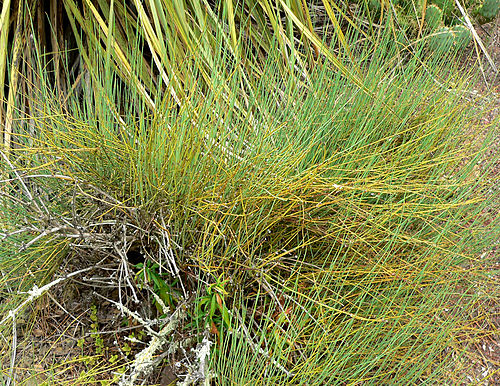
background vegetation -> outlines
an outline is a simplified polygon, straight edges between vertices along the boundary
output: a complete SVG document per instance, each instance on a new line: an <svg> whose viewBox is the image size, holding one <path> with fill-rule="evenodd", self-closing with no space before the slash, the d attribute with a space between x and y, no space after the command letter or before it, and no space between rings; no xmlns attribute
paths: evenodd
<svg viewBox="0 0 500 386"><path fill-rule="evenodd" d="M0 105L3 138L1 205L2 240L0 244L2 363L5 382L91 384L167 384L177 378L181 384L428 384L467 382L467 349L499 332L491 306L498 303L498 286L492 266L498 239L497 155L485 157L494 140L496 122L483 123L490 99L475 97L468 88L477 73L457 71L458 56L473 45L495 67L471 22L492 20L498 12L498 2L418 2L242 1L18 1L3 1L0 40ZM62 310L65 318L44 357L22 366L27 346L37 347L36 315ZM69 334L74 342L64 358L50 356ZM483 376L493 379L496 369Z"/></svg>

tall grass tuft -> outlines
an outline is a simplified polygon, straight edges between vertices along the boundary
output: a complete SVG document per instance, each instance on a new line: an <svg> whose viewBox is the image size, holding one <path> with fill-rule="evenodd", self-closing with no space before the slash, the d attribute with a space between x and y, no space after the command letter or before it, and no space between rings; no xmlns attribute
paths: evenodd
<svg viewBox="0 0 500 386"><path fill-rule="evenodd" d="M191 61L177 62L175 76L185 76L182 95L137 80L145 65L137 52L125 80L122 67L110 65L111 34L106 45L88 43L84 74L62 101L37 52L31 65L37 70L36 82L30 90L31 115L24 115L19 105L9 153L5 152L1 224L6 226L0 261L9 302L2 302L4 314L18 305L33 282L45 284L64 260L86 268L106 258L122 263L132 245L139 243L147 257L169 273L163 280L181 293L170 305L186 311L174 339L191 338L191 347L212 341L210 359L200 373L179 374L193 381L212 378L219 384L404 384L461 381L460 353L474 338L469 324L485 315L477 315L475 304L485 296L473 288L491 279L474 264L498 239L498 216L485 228L484 210L496 199L485 193L492 182L475 173L474 165L483 158L490 139L475 140L481 114L466 97L467 77L456 77L447 57L426 57L420 48L409 54L388 35L358 49L354 65L350 53L338 55L340 65L327 61L309 68L306 80L301 72L283 70L280 36L270 43L260 69L249 78L240 70L248 58L228 55L226 43L216 42L209 66L200 66L201 53ZM240 43L229 18L228 27L233 49ZM161 73L149 73L158 84L164 81ZM199 318L209 297L212 309ZM120 288L120 296L132 296L130 291ZM140 37L130 45L141 46Z"/></svg>

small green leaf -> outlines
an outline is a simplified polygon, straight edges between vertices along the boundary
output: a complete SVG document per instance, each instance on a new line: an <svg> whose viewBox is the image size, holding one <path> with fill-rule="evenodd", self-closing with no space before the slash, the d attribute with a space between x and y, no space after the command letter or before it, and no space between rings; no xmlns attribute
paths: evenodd
<svg viewBox="0 0 500 386"><path fill-rule="evenodd" d="M230 328L230 317L227 308L224 306L221 311L222 316L223 320L228 328L229 326Z"/></svg>
<svg viewBox="0 0 500 386"><path fill-rule="evenodd" d="M216 298L214 295L211 299L210 313L209 314L210 319L212 318L215 313L216 309L217 309L217 305Z"/></svg>

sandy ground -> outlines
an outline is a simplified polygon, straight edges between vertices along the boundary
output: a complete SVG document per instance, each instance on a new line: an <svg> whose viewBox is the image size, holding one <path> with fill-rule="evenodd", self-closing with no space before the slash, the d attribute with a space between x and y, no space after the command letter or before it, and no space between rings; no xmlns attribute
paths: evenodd
<svg viewBox="0 0 500 386"><path fill-rule="evenodd" d="M490 65L484 54L480 55L483 71L482 75L470 89L480 98L484 97L483 104L486 110L481 123L486 124L487 129L482 135L492 134L495 139L487 150L484 159L479 166L480 173L487 173L492 183L490 191L494 198L493 206L489 210L489 218L497 218L500 214L500 127L498 118L500 114L500 15L497 20L477 28L478 34L483 41L493 62L497 66L497 71ZM490 315L481 327L486 329L489 333L475 342L466 352L464 365L466 369L468 384L489 386L500 385L500 301L498 296L493 296L493 301L477 306ZM492 252L487 256L489 267L496 272L500 272L500 246L495 246ZM495 275L491 280L491 287L483 289L498 295L500 288L500 275ZM477 63L477 54L474 57L462 60L465 68ZM497 161L486 170L487 165L494 159Z"/></svg>

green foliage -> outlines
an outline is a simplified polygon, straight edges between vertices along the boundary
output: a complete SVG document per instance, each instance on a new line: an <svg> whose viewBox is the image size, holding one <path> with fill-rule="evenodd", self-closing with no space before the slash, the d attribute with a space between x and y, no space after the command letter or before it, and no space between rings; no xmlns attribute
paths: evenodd
<svg viewBox="0 0 500 386"><path fill-rule="evenodd" d="M91 338L94 339L95 351L97 355L103 355L105 351L104 341L102 337L99 333L99 324L97 316L97 308L95 304L93 304L90 309L91 313L90 314L90 320L92 321L91 326Z"/></svg>
<svg viewBox="0 0 500 386"><path fill-rule="evenodd" d="M379 16L382 8L381 4L381 0L368 0L367 2L368 8L372 13L373 11L373 15Z"/></svg>
<svg viewBox="0 0 500 386"><path fill-rule="evenodd" d="M223 331L231 329L231 319L229 310L226 303L228 293L225 288L227 281L222 279L222 273L214 283L206 288L206 294L199 297L194 301L195 307L195 313L193 316L193 322L197 323L201 321L203 325L208 327L211 333L223 338Z"/></svg>
<svg viewBox="0 0 500 386"><path fill-rule="evenodd" d="M428 37L428 41L430 48L436 51L446 51L451 50L454 46L455 40L455 36L453 32L450 28L446 27L442 27L434 33Z"/></svg>
<svg viewBox="0 0 500 386"><path fill-rule="evenodd" d="M154 292L163 303L163 304L171 309L174 309L179 300L180 296L175 287L178 282L178 279L173 280L170 284L166 279L167 274L159 274L159 264L153 263L149 260L144 263L138 263L135 267L138 271L135 277L137 283L140 289L144 284L151 285ZM164 311L163 306L155 299L152 300L159 314L163 315Z"/></svg>
<svg viewBox="0 0 500 386"><path fill-rule="evenodd" d="M16 101L20 116L8 157L12 165L5 201L7 230L27 226L6 238L24 240L30 258L14 266L13 247L3 244L2 269L16 268L18 281L51 262L47 255L59 239L69 261L81 261L93 252L122 267L123 259L116 247L132 236L158 244L156 262L166 256L178 266L188 294L181 302L158 264L148 261L136 267L138 287L152 287L156 308L186 307L191 314L170 339L188 335L198 342L209 333L218 340L209 365L219 384L334 384L338 383L431 384L463 382L463 374L455 373L465 343L476 341L470 326L485 316L476 308L485 295L475 287L490 280L476 264L478 258L499 236L497 218L485 229L482 217L493 198L476 194L491 187L487 163L484 174L474 175L474 166L484 159L489 138L482 144L476 141L476 124L482 117L463 96L468 79L456 76L446 51L457 45L458 32L447 28L429 36L440 55L428 55L417 42L409 54L398 49L389 28L366 40L361 31L345 35L337 28L336 42L343 47L342 55L318 39L300 2L251 2L251 18L244 6L236 12L233 2L221 2L220 16L204 2L136 2L138 8L148 7L140 14L116 1L116 15L105 2L85 2L83 14L73 1L63 1L79 48L76 64L65 58L68 87L54 87L54 73L43 57L26 57L35 86ZM47 204L48 218L29 212L42 203ZM69 233L58 233L52 222L60 218ZM46 230L55 229L47 242L36 238ZM95 335L99 326L95 309L90 310ZM97 239L99 243L86 245L83 259L80 243ZM28 179L35 198L21 186ZM130 355L133 347L124 343L120 349ZM349 47L357 41L364 42L352 53ZM324 8L332 24L337 16ZM17 179L13 170L24 172Z"/></svg>
<svg viewBox="0 0 500 386"><path fill-rule="evenodd" d="M456 5L454 0L442 0L430 1L424 11L422 2L414 2L403 0L390 2L390 5L386 5L394 16L395 20L395 24L407 34L406 38L412 41L415 37L423 35L429 42L429 45L433 51L450 50L448 49L458 50L466 48L472 39L472 34L465 27L463 17ZM362 3L366 7L377 17L383 14L381 3L374 0ZM477 0L469 0L464 3L464 8L470 13L477 7ZM496 0L494 0L486 7L491 7Z"/></svg>
<svg viewBox="0 0 500 386"><path fill-rule="evenodd" d="M442 10L436 5L432 4L426 8L425 21L427 29L432 32L433 31L437 30L438 28L442 26L443 21L442 20L443 14Z"/></svg>
<svg viewBox="0 0 500 386"><path fill-rule="evenodd" d="M270 49L258 81L252 85L252 99L244 100L242 73L226 74L223 52L212 70L210 91L201 83L194 83L180 106L171 95L158 92L153 100L155 109L149 110L139 88L123 86L118 75L104 71L105 50L96 45L92 79L63 106L47 94L41 114L31 116L38 130L34 138L17 137L18 148L12 150L18 165L29 164L36 170L49 164L51 174L68 177L54 182L62 202L74 202L81 218L87 213L95 215L96 210L85 210L91 190L73 194L74 181L81 181L105 191L118 224L134 223L134 231L147 228L150 239L159 238L167 228L174 258L188 278L185 287L200 288L199 295L186 300L193 311L188 331L199 339L208 329L218 340L211 365L221 382L241 384L256 378L271 384L348 382L381 378L400 384L437 380L456 363L452 353L444 355L445 348L452 346L475 299L473 295L457 304L455 284L468 278L463 268L498 232L483 233L476 219L487 203L472 197L473 188L481 185L480 180L467 180L475 160L466 161L462 128L469 126L475 114L460 96L461 79L452 79L456 93L449 93L448 80L438 86L434 79L450 72L445 55L425 59L421 49L403 63L392 59L399 56L390 34L375 46L365 47L360 57L365 57L362 87L327 63L311 70L307 86L292 73L284 77L275 65L280 53ZM137 281L152 286L163 302L178 305L157 266L148 262L138 266ZM101 198L95 202L100 213L109 209ZM94 227L92 235L106 233L106 226ZM49 75L40 86L49 91ZM164 219L166 226L152 219Z"/></svg>
<svg viewBox="0 0 500 386"><path fill-rule="evenodd" d="M461 49L465 48L471 43L472 39L472 35L469 29L463 25L456 25L451 29L453 34L455 35L454 44L457 49Z"/></svg>
<svg viewBox="0 0 500 386"><path fill-rule="evenodd" d="M443 14L448 19L456 8L455 1L453 0L431 0L431 3L435 5L440 9L441 9Z"/></svg>
<svg viewBox="0 0 500 386"><path fill-rule="evenodd" d="M443 12L436 4L432 4L426 9L425 20L426 30L431 34L427 37L429 46L432 50L436 51L459 50L466 48L472 40L472 35L468 28L461 24L454 25L453 27L449 27L443 26Z"/></svg>
<svg viewBox="0 0 500 386"><path fill-rule="evenodd" d="M498 15L500 8L500 0L484 0L483 4L481 6L478 10L478 13L483 17L488 20L492 20L493 19Z"/></svg>
<svg viewBox="0 0 500 386"><path fill-rule="evenodd" d="M365 78L368 90L379 86L375 107L363 95L345 94L350 85L326 68L317 77L313 95L283 86L291 100L304 102L299 105L282 100L279 107L258 102L269 98L276 88L273 66L269 64L252 103L259 103L254 111L267 111L272 118L261 123L262 132L250 131L236 117L227 115L225 102L206 95L202 101L194 98L189 101L206 114L205 106L217 106L215 115L231 122L231 130L240 130L236 138L222 126L216 126L218 135L238 151L239 159L216 146L205 145L202 136L190 126L192 111L187 107L169 121L171 143L157 139L159 150L150 152L134 147L148 156L146 166L158 164L158 169L119 178L119 185L141 202L149 202L152 210L163 204L172 211L170 227L180 232L176 241L186 250L195 245L190 258L204 270L229 275L243 293L266 292L267 301L252 296L253 303L241 307L255 308L255 322L237 322L238 335L224 334L223 345L238 341L220 352L221 362L228 355L246 371L247 381L257 375L269 358L257 352L243 331L247 329L257 347L272 346L272 359L297 377L297 382L331 381L335 377L345 380L387 372L411 373L415 380L424 373L411 365L425 358L429 367L442 347L447 346L456 326L451 322L449 329L433 324L433 315L441 317L439 304L451 288L435 285L437 271L424 268L444 264L442 252L430 246L436 243L448 251L458 246L454 240L439 241L441 232L458 233L460 228L451 218L461 218L460 211L452 216L454 202L438 178L456 156L456 129L467 116L446 93L434 89L432 78L409 76L393 76L390 83L384 83L384 74L375 64ZM197 307L204 326L213 322L215 335L224 324L221 291L208 290ZM393 310L395 301L382 302L389 297L413 310L382 323ZM243 382L237 373L219 363L216 372L236 383ZM146 132L139 143L163 134L151 118ZM275 374L279 383L289 376L274 364L268 380ZM419 65L416 59L397 70L407 74ZM396 103L389 97L403 89L408 90ZM238 78L223 82L238 90ZM266 273L257 278L244 272L261 270ZM426 283L421 293L413 293L416 283ZM410 122L398 120L410 112L415 115ZM460 260L446 262L446 274ZM393 364L387 357L411 357ZM466 193L456 180L457 198ZM164 191L158 191L156 179L164 180ZM212 119L200 125L216 130ZM374 268L381 265L390 271L386 274ZM412 350L406 351L407 341L412 336ZM240 348L248 354L236 361ZM409 283L401 287L399 277L404 277ZM179 224L186 207L190 214ZM383 369L370 367L373 360ZM138 157L128 162L139 166ZM430 196L425 192L442 190ZM450 283L442 277L438 283Z"/></svg>
<svg viewBox="0 0 500 386"><path fill-rule="evenodd" d="M472 35L466 27L462 25L457 25L451 28L445 27L440 28L432 34L427 37L429 46L433 51L438 52L449 51L451 52L462 49L468 46L472 39Z"/></svg>

